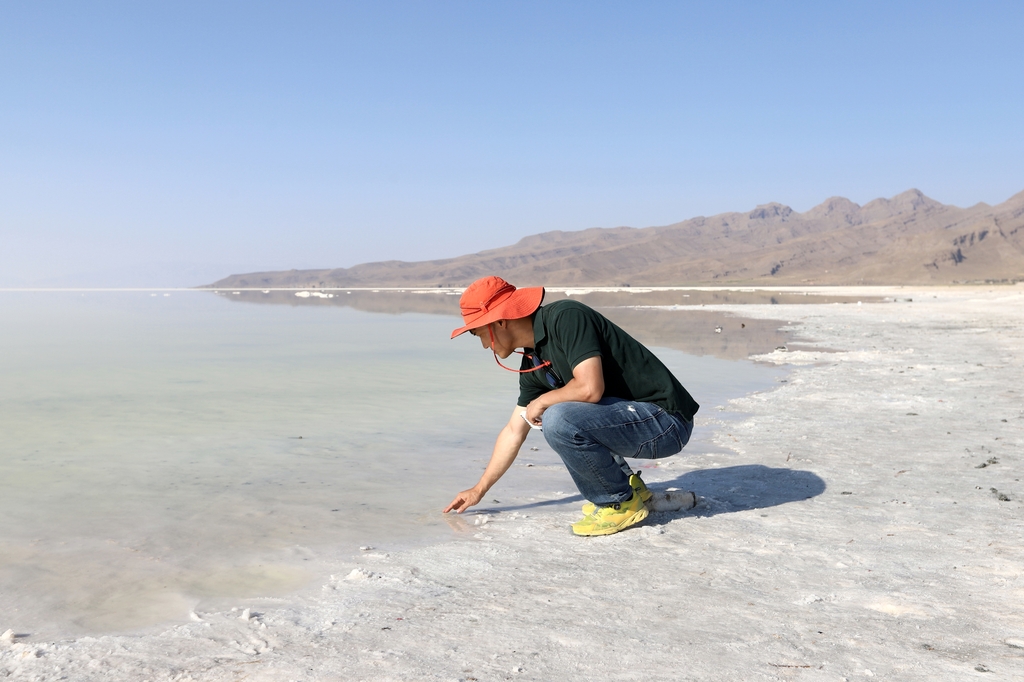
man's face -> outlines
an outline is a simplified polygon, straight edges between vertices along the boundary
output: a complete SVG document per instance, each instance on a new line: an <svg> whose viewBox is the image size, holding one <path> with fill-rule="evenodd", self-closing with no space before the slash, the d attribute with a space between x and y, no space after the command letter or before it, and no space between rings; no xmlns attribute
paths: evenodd
<svg viewBox="0 0 1024 682"><path fill-rule="evenodd" d="M511 341L507 328L503 324L493 323L489 325L470 330L470 333L480 339L483 348L488 350L492 349L492 334L493 336L493 350L498 357L504 359L510 356L515 349L510 345Z"/></svg>

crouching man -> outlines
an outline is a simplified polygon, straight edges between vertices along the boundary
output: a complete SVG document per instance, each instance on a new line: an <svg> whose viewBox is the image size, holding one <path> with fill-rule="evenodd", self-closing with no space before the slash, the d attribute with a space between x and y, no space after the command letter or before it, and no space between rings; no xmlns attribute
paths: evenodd
<svg viewBox="0 0 1024 682"><path fill-rule="evenodd" d="M608 535L641 522L648 514L646 503L652 495L623 458L658 459L678 453L688 442L698 405L657 356L601 314L578 301L560 300L541 307L543 287L519 289L494 275L476 281L461 295L460 306L465 326L453 331L452 338L468 331L480 339L483 347L492 351L498 364L521 348L523 357L518 371L520 395L514 412L498 436L489 463L476 486L459 493L443 512L461 512L477 504L513 463L531 428L542 428L545 439L563 461L583 497L590 501L583 506L584 517L571 526L575 535Z"/></svg>

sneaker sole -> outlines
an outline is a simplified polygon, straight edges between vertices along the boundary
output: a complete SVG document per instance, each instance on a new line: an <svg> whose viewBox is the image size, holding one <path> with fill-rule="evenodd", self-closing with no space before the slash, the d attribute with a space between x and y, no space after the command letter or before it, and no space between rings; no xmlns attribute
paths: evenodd
<svg viewBox="0 0 1024 682"><path fill-rule="evenodd" d="M579 532L573 526L573 533L578 536L600 536L613 534L619 532L639 523L649 516L649 510L644 507L620 524L616 526L584 532Z"/></svg>
<svg viewBox="0 0 1024 682"><path fill-rule="evenodd" d="M597 507L591 502L587 502L582 507L582 512L585 516L591 514ZM648 504L655 494L648 489L643 490L647 495L641 494L641 501Z"/></svg>

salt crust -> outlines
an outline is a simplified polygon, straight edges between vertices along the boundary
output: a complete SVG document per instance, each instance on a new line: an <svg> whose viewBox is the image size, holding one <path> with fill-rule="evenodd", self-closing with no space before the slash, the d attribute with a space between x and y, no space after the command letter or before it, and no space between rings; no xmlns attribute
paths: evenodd
<svg viewBox="0 0 1024 682"><path fill-rule="evenodd" d="M573 515L539 508L526 514L493 515L486 525L463 524L465 539L399 553L366 553L341 566L317 595L246 604L229 613L202 613L164 633L39 642L13 631L0 641L0 678L47 680L553 680L857 680L870 678L907 680L1024 679L1024 487L1021 483L1024 430L1024 292L1018 287L900 291L896 302L868 305L716 306L731 312L776 319L786 315L808 344L839 351L772 352L760 360L797 365L786 384L734 402L748 417L724 425L714 439L732 452L676 458L645 475L654 486L694 489L703 499L690 513L654 514L641 527L605 538L575 539L566 528Z"/></svg>

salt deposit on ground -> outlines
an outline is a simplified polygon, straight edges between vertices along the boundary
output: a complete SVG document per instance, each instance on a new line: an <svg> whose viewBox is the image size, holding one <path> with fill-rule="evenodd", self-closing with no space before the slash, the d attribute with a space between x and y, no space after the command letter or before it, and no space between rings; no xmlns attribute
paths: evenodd
<svg viewBox="0 0 1024 682"><path fill-rule="evenodd" d="M715 440L729 451L678 458L644 473L654 489L694 490L702 499L693 511L653 514L641 527L609 537L577 539L567 529L576 514L544 507L450 518L459 540L400 553L369 548L338 569L320 593L284 600L248 599L232 612L195 614L193 621L161 633L41 642L14 632L0 640L0 678L51 680L553 680L947 680L1024 678L1024 530L1021 476L1024 435L1024 287L901 291L896 302L867 305L747 306L744 315L792 319L810 345L834 350L775 351L763 360L797 366L779 389L738 400L748 418L724 423ZM714 422L714 414L701 414L704 427Z"/></svg>

